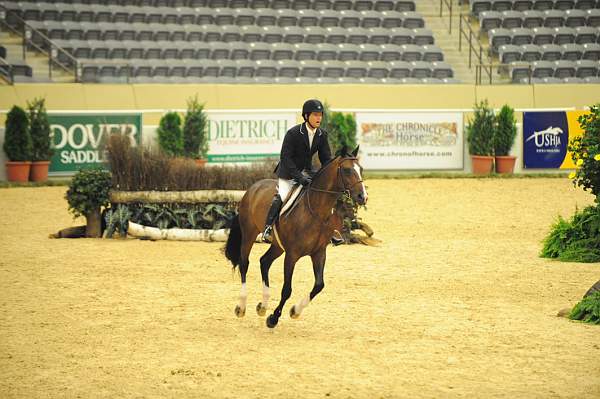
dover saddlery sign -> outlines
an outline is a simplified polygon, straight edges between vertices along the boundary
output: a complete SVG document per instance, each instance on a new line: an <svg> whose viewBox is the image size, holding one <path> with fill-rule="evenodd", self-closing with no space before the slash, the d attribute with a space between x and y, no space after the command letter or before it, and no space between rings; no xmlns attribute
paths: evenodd
<svg viewBox="0 0 600 399"><path fill-rule="evenodd" d="M110 134L117 133L130 137L133 146L141 144L142 118L141 114L121 114L83 113L81 114L48 114L50 126L52 143L54 151L49 170L49 175L70 175L82 168L101 165L107 161L107 157L105 147Z"/></svg>
<svg viewBox="0 0 600 399"><path fill-rule="evenodd" d="M278 158L284 136L288 129L296 124L296 113L275 111L255 110L257 111L239 112L207 111L209 122L208 128L209 142L208 160L212 163L231 162L245 162L258 161L273 158Z"/></svg>
<svg viewBox="0 0 600 399"><path fill-rule="evenodd" d="M361 164L365 169L378 170L450 170L463 168L463 146L462 113L412 113L356 112L357 136L361 151Z"/></svg>

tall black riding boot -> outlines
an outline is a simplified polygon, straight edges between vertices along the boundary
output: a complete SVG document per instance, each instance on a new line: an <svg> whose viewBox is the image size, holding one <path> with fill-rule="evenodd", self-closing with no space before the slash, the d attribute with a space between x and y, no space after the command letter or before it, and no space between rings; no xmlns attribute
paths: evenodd
<svg viewBox="0 0 600 399"><path fill-rule="evenodd" d="M273 199L269 211L268 211L265 225L265 229L262 235L262 242L272 243L272 233L273 225L276 220L281 208L282 200L279 194L276 194Z"/></svg>

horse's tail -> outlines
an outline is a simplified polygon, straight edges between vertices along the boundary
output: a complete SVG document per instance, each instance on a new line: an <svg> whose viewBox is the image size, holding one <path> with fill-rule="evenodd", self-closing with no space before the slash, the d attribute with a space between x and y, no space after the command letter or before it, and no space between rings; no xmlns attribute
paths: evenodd
<svg viewBox="0 0 600 399"><path fill-rule="evenodd" d="M234 269L239 266L241 253L241 229L239 221L239 214L236 214L232 220L229 234L224 250L226 258L231 261Z"/></svg>

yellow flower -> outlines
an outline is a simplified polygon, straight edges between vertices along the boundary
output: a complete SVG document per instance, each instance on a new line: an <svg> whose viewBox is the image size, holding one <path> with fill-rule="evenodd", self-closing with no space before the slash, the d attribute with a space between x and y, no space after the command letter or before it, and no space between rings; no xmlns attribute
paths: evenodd
<svg viewBox="0 0 600 399"><path fill-rule="evenodd" d="M594 157L594 160L599 161L600 161L600 152L598 155L597 153Z"/></svg>
<svg viewBox="0 0 600 399"><path fill-rule="evenodd" d="M576 173L575 172L571 172L568 177L570 178L568 179L574 179L576 177Z"/></svg>
<svg viewBox="0 0 600 399"><path fill-rule="evenodd" d="M583 154L583 158L587 158L588 157L588 153L586 152L584 153Z"/></svg>
<svg viewBox="0 0 600 399"><path fill-rule="evenodd" d="M576 164L578 167L583 165L584 161L583 159L578 159Z"/></svg>

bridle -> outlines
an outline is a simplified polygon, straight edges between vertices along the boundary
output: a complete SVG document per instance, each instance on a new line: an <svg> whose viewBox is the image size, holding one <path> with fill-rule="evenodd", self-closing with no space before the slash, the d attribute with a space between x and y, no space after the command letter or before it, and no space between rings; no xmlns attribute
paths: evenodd
<svg viewBox="0 0 600 399"><path fill-rule="evenodd" d="M337 197L336 199L343 195L348 199L352 198L351 197L351 190L356 184L363 183L362 179L355 182L349 186L346 185L346 182L341 172L343 162L348 161L358 161L358 158L354 157L345 157L340 162L337 167L336 176L337 185L338 187L341 180L342 191L336 191L320 189L312 187L312 181L310 185L309 183L308 189L306 194L307 196L308 207L309 211L314 218L320 221L322 225L328 227L327 223L326 223L334 212L334 210L332 207L331 213L324 221L314 212L311 206L310 197L310 192L313 191L336 195Z"/></svg>

